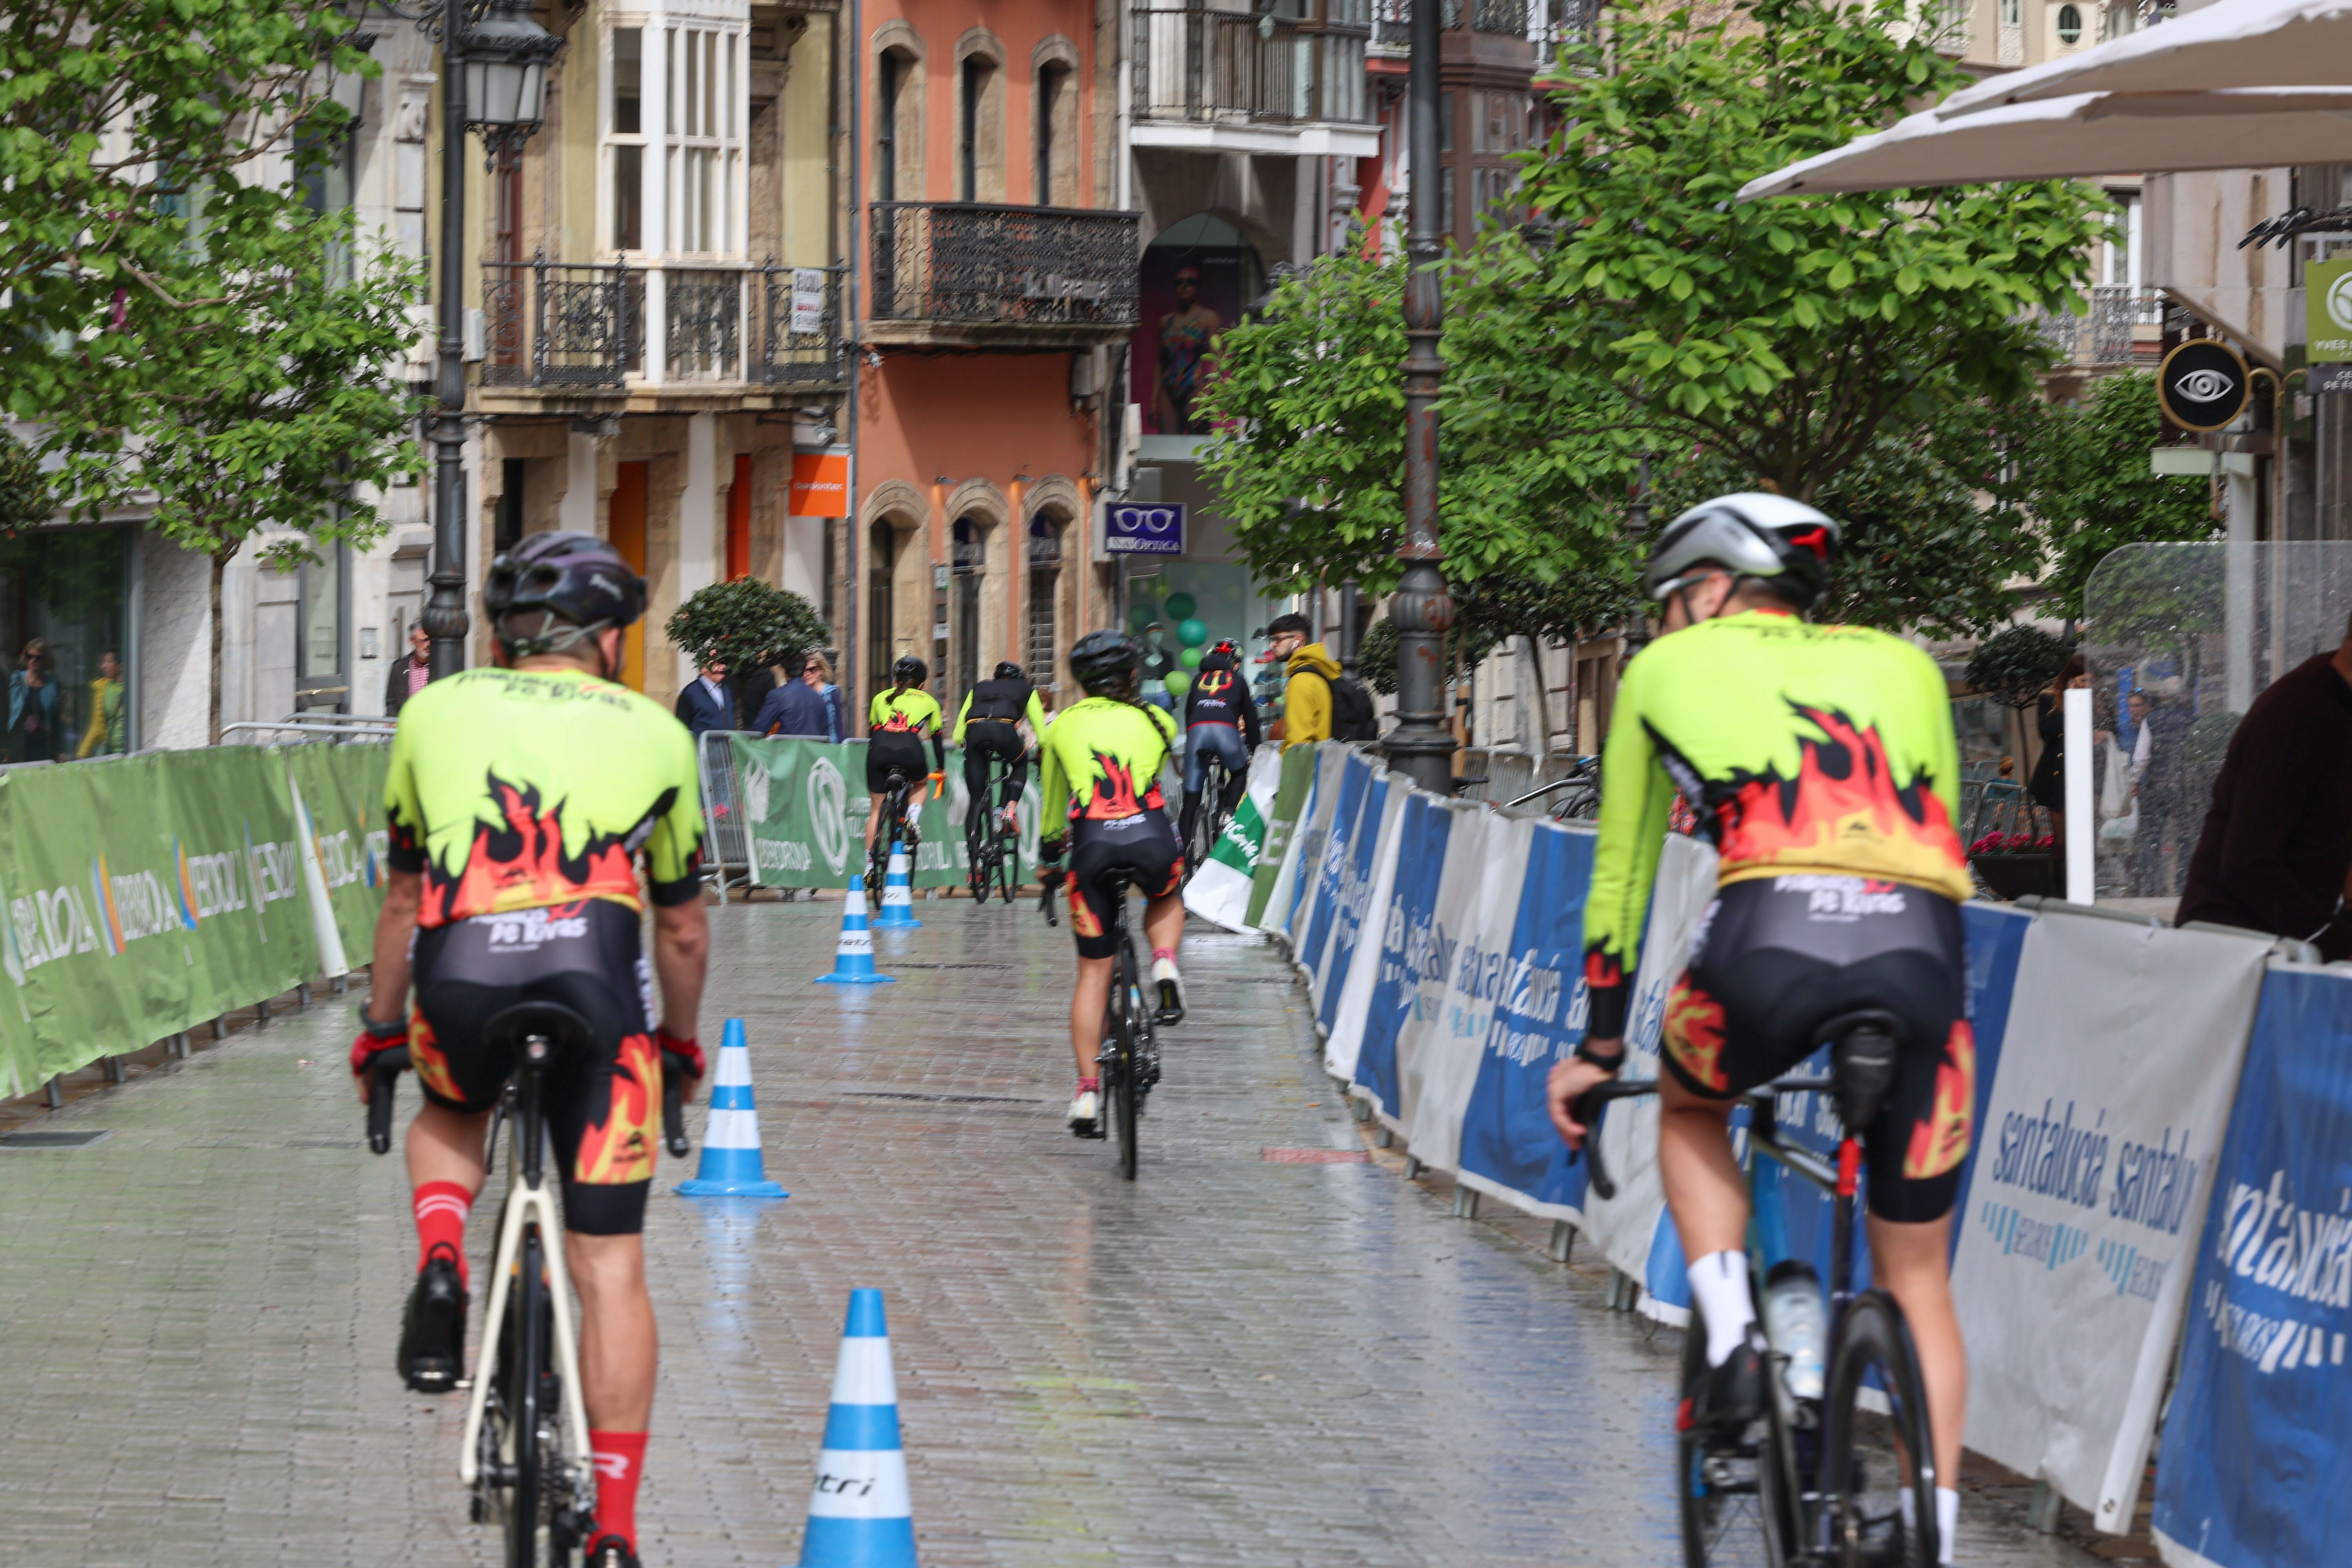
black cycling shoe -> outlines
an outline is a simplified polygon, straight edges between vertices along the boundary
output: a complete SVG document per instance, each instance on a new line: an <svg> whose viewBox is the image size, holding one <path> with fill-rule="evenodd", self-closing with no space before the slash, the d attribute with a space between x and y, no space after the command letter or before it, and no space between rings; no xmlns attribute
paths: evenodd
<svg viewBox="0 0 2352 1568"><path fill-rule="evenodd" d="M1721 1363L1709 1369L1686 1396L1678 1422L1681 1428L1729 1436L1763 1415L1766 1394L1765 1342L1759 1328L1751 1325L1744 1343Z"/></svg>
<svg viewBox="0 0 2352 1568"><path fill-rule="evenodd" d="M468 1300L455 1258L437 1250L420 1270L406 1306L396 1365L408 1388L420 1393L441 1394L453 1391L462 1374L464 1335Z"/></svg>
<svg viewBox="0 0 2352 1568"><path fill-rule="evenodd" d="M608 1534L597 1537L591 1544L583 1561L583 1568L641 1568L640 1560L629 1544L618 1536Z"/></svg>

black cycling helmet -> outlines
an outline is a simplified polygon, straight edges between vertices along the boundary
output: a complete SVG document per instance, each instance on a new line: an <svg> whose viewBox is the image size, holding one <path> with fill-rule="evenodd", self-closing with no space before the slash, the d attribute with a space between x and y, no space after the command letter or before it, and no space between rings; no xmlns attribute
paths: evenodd
<svg viewBox="0 0 2352 1568"><path fill-rule="evenodd" d="M1228 669L1237 668L1239 661L1238 651L1230 641L1222 642L1208 649L1202 656L1197 668L1202 670Z"/></svg>
<svg viewBox="0 0 2352 1568"><path fill-rule="evenodd" d="M1101 695L1132 684L1140 665L1142 647L1137 640L1117 630L1102 629L1086 635L1070 649L1069 665L1075 677L1088 693Z"/></svg>
<svg viewBox="0 0 2352 1568"><path fill-rule="evenodd" d="M1653 550L1645 574L1645 585L1652 598L1662 599L1686 584L1694 569L1711 563L1741 577L1763 580L1801 609L1810 609L1826 587L1828 570L1840 544L1840 526L1811 505L1769 493L1744 492L1717 497L1685 512L1667 526Z"/></svg>
<svg viewBox="0 0 2352 1568"><path fill-rule="evenodd" d="M1000 662L994 668L993 678L999 679L1025 679L1025 671L1022 666L1008 660Z"/></svg>
<svg viewBox="0 0 2352 1568"><path fill-rule="evenodd" d="M920 658L908 654L898 658L891 668L894 681L904 686L920 686L928 679L929 671L927 664Z"/></svg>
<svg viewBox="0 0 2352 1568"><path fill-rule="evenodd" d="M1240 651L1235 640L1229 638L1220 640L1210 648L1204 658L1210 655L1224 656L1229 658L1236 658Z"/></svg>
<svg viewBox="0 0 2352 1568"><path fill-rule="evenodd" d="M625 627L641 618L646 597L646 583L609 542L582 531L556 531L530 536L494 559L484 584L484 604L495 635L509 658L564 650L604 627ZM508 617L531 610L545 611L535 629L509 628Z"/></svg>

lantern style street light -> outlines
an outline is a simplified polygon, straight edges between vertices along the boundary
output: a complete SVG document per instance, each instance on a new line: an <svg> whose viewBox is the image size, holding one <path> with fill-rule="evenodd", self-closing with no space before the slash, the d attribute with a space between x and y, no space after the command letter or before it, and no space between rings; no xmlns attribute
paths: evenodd
<svg viewBox="0 0 2352 1568"><path fill-rule="evenodd" d="M464 668L468 618L466 607L466 485L462 463L465 412L463 232L467 171L467 132L481 132L489 163L518 155L523 143L542 124L546 70L563 42L533 21L526 0L490 0L487 6L449 0L438 16L428 13L420 24L438 32L442 47L443 137L436 399L430 436L436 453L433 570L423 621L431 641L430 678L437 681Z"/></svg>

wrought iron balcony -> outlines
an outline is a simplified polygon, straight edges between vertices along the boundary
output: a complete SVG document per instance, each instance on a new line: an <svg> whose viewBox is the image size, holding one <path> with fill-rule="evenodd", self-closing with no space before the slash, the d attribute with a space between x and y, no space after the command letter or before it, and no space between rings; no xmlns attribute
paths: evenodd
<svg viewBox="0 0 2352 1568"><path fill-rule="evenodd" d="M1370 123L1373 116L1366 93L1365 54L1372 34L1372 0L1308 0L1316 15L1296 16L1221 8L1196 0L1191 4L1138 6L1134 11L1134 112L1140 119L1280 124L1304 122Z"/></svg>
<svg viewBox="0 0 2352 1568"><path fill-rule="evenodd" d="M1446 31L1465 30L1520 38L1531 37L1531 26L1538 13L1528 0L1442 0L1442 28ZM1412 0L1370 0L1371 41L1375 51L1386 55L1409 51ZM1548 0L1548 9L1552 15L1543 29L1548 38L1561 37L1572 30L1589 30L1586 16L1598 10L1598 0Z"/></svg>
<svg viewBox="0 0 2352 1568"><path fill-rule="evenodd" d="M525 264L484 263L485 386L587 390L622 387L646 373L654 299L658 298L665 379L670 383L827 385L841 380L842 281L845 268L665 267L659 295L648 289L648 267L555 263L541 258Z"/></svg>
<svg viewBox="0 0 2352 1568"><path fill-rule="evenodd" d="M2056 351L2063 363L2089 368L2106 368L2154 363L2161 352L2164 301L2160 290L2118 287L2092 288L2088 318L2067 311L2034 310L2029 318Z"/></svg>
<svg viewBox="0 0 2352 1568"><path fill-rule="evenodd" d="M982 326L1118 329L1131 327L1139 319L1139 213L1024 206L994 204L878 202L872 205L873 318L878 321L919 321Z"/></svg>

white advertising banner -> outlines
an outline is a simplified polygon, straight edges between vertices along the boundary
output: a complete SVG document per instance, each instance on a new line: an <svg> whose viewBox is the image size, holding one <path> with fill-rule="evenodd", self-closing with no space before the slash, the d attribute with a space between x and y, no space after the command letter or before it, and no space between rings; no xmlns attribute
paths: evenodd
<svg viewBox="0 0 2352 1568"><path fill-rule="evenodd" d="M1713 847L1699 839L1669 835L1663 847L1628 1014L1625 1078L1646 1079L1659 1075L1661 1030L1667 991L1685 967L1697 922L1715 893L1717 858ZM1588 1194L1582 1229L1616 1268L1644 1281L1665 1209L1656 1159L1659 1111L1654 1095L1615 1102L1608 1110L1599 1133L1604 1161L1617 1188L1614 1199ZM1646 1295L1642 1305L1654 1315L1680 1321L1681 1312L1659 1310Z"/></svg>
<svg viewBox="0 0 2352 1568"><path fill-rule="evenodd" d="M1341 742L1327 742L1318 743L1316 764L1308 793L1286 848L1281 869L1261 920L1262 928L1277 936L1295 951L1305 933L1307 900L1320 868L1322 845L1336 808L1339 782L1349 749Z"/></svg>
<svg viewBox="0 0 2352 1568"><path fill-rule="evenodd" d="M1248 931L1246 914L1281 773L1278 749L1263 747L1253 756L1244 794L1206 863L1197 869L1183 891L1186 910L1234 932Z"/></svg>
<svg viewBox="0 0 2352 1568"><path fill-rule="evenodd" d="M2262 982L2268 939L2157 928L2045 909L2025 936L1998 1072L1982 1127L1954 1268L1954 1292L1971 1364L1968 1446L2025 1475L2043 1479L2110 1532L2129 1528L2192 1274L2192 1259Z"/></svg>
<svg viewBox="0 0 2352 1568"><path fill-rule="evenodd" d="M1366 916L1357 939L1363 946L1349 967L1346 981L1340 990L1326 1043L1326 1068L1343 1082L1353 1079L1374 988L1381 972L1379 953L1394 887L1401 838L1399 828L1412 787L1406 775L1390 773L1376 832L1371 875L1364 906Z"/></svg>

